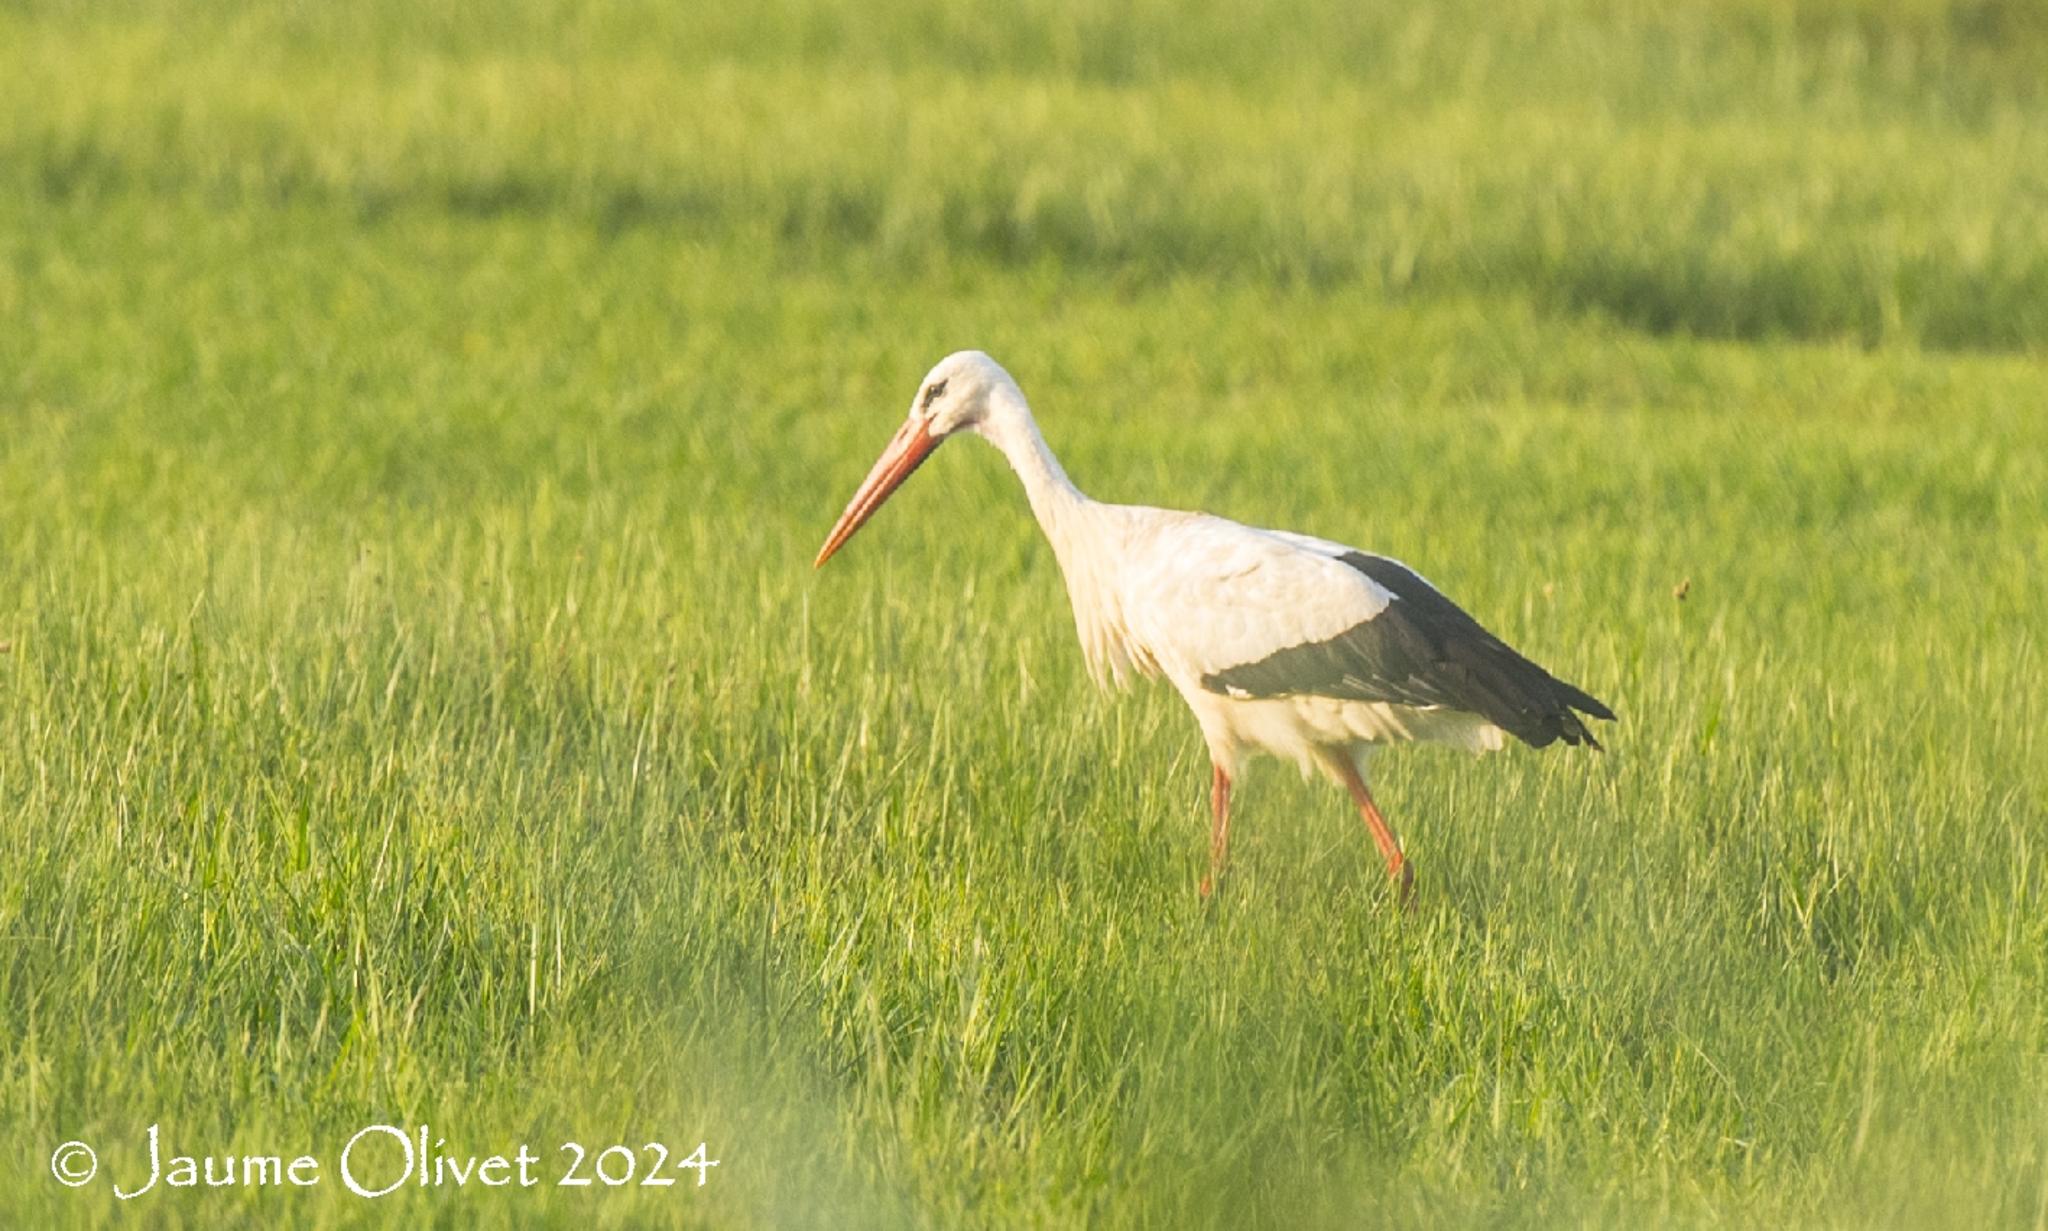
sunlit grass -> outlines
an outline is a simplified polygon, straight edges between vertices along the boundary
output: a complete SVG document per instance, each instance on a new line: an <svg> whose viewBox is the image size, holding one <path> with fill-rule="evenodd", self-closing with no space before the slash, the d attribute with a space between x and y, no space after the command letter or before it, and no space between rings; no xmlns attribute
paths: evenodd
<svg viewBox="0 0 2048 1231"><path fill-rule="evenodd" d="M1026 13L1006 59L953 17L889 9L876 29L795 7L641 28L526 7L495 28L414 17L37 10L0 25L0 1093L5 1219L813 1224L1669 1222L2038 1225L2048 1184L2048 882L2040 584L2048 533L2038 81L2017 67L2030 26L1998 7L1639 10L1558 4L1503 22L1303 7L1261 43L1222 18ZM1056 571L1000 458L953 445L822 575L808 558L934 358L966 344L1009 363L1077 480L1103 498L1185 505L1357 542L1410 560L1501 632L1621 711L1606 755L1387 755L1377 786L1418 861L1421 909L1403 919L1339 796L1269 764L1246 783L1232 881L1213 912L1197 907L1206 765L1180 702L1158 687L1101 699L1086 684ZM333 1151L373 1121L432 1124L465 1152L656 1139L723 1159L703 1189L409 1192L366 1205L341 1191L111 1195L55 1185L48 1151L79 1137L131 1176L150 1122L196 1151Z"/></svg>

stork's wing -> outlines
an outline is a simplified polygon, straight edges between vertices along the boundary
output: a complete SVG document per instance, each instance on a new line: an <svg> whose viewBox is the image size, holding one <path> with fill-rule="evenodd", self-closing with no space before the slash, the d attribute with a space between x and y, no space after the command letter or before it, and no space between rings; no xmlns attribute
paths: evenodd
<svg viewBox="0 0 2048 1231"><path fill-rule="evenodd" d="M1614 716L1600 701L1553 676L1499 640L1405 565L1328 541L1250 528L1206 516L1162 534L1172 545L1149 554L1160 561L1142 575L1154 613L1147 641L1169 640L1184 671L1211 692L1247 699L1305 695L1468 711L1539 747L1558 740L1598 745L1575 711L1602 718Z"/></svg>

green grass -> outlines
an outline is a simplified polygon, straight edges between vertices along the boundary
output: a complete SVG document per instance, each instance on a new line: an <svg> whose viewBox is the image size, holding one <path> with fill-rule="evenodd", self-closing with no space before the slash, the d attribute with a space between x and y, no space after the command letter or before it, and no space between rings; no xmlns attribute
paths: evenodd
<svg viewBox="0 0 2048 1231"><path fill-rule="evenodd" d="M532 5L456 20L416 6L13 5L0 15L0 1223L691 1225L2048 1225L2048 665L2041 612L2048 526L2048 24L2024 3L1278 5L1267 11L891 3L858 15L798 1L718 12ZM1618 708L1607 755L1386 755L1377 786L1418 864L1420 910L1403 919L1342 796L1269 763L1246 782L1231 880L1213 912L1198 908L1207 768L1191 721L1163 686L1103 699L1087 685L1055 567L999 458L950 447L826 572L808 559L934 359L971 344L1007 362L1084 488L1350 540L1409 559L1507 637ZM364 1203L332 1175L341 1142L366 1123L431 1124L457 1155L579 1142L707 1144L721 1163L703 1188L412 1191ZM153 1193L130 1204L50 1178L49 1151L78 1137L130 1184L151 1122L173 1152L319 1154L317 1190Z"/></svg>

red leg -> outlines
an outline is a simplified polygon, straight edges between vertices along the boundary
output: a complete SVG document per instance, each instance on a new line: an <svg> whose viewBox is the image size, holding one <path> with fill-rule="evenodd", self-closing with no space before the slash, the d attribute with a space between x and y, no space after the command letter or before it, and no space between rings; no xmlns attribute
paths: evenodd
<svg viewBox="0 0 2048 1231"><path fill-rule="evenodd" d="M1219 764L1212 767L1212 786L1211 795L1212 817L1211 859L1210 870L1200 883L1199 892L1203 899L1208 899L1219 882L1227 857L1229 832L1231 779Z"/></svg>
<svg viewBox="0 0 2048 1231"><path fill-rule="evenodd" d="M1349 792L1387 865L1389 874L1397 883L1403 908L1413 910L1413 873L1390 827L1373 800L1350 755L1346 752L1333 750L1325 754L1325 760Z"/></svg>

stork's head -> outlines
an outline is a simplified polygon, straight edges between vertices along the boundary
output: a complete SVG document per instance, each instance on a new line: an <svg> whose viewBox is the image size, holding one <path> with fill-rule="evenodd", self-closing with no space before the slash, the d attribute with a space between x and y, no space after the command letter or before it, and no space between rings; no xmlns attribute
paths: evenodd
<svg viewBox="0 0 2048 1231"><path fill-rule="evenodd" d="M941 442L962 430L979 431L995 416L1022 411L1024 398L1010 375L987 354L970 350L950 354L925 376L911 404L909 414L847 506L817 556L813 567L822 566L879 508Z"/></svg>

